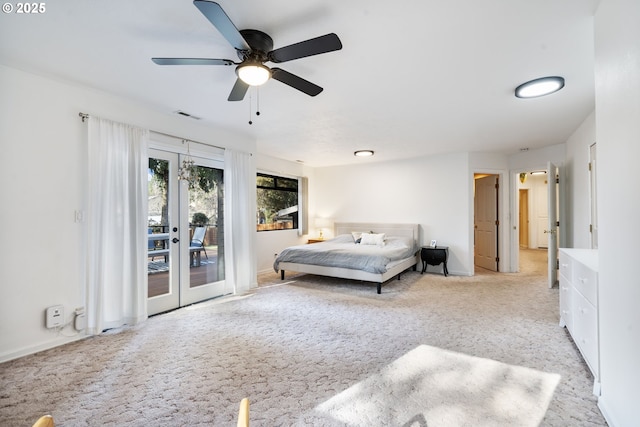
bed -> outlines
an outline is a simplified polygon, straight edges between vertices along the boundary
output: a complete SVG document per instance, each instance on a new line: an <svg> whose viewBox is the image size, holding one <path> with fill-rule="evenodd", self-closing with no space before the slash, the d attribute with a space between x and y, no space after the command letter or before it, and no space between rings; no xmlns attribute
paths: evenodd
<svg viewBox="0 0 640 427"><path fill-rule="evenodd" d="M274 270L281 273L281 279L285 280L285 271L289 271L371 282L377 283L377 294L381 293L382 284L394 276L400 277L401 273L412 267L415 272L418 261L419 224L357 223L345 223L334 224L334 238L322 242L295 246L284 249L274 260ZM365 241L356 243L359 233L365 233ZM384 244L380 244L381 234L384 234ZM379 244L372 244L373 239Z"/></svg>

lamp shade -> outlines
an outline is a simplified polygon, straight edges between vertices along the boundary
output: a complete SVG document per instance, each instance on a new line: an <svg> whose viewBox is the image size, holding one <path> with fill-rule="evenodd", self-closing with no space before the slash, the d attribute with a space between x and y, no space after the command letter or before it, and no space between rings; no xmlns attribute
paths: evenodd
<svg viewBox="0 0 640 427"><path fill-rule="evenodd" d="M314 219L314 223L315 227L320 228L328 228L332 225L332 221L328 218L320 217L318 217Z"/></svg>
<svg viewBox="0 0 640 427"><path fill-rule="evenodd" d="M242 64L236 68L236 72L238 76L242 81L251 86L259 86L263 84L268 81L271 76L271 72L269 68L258 62L250 62L252 63Z"/></svg>

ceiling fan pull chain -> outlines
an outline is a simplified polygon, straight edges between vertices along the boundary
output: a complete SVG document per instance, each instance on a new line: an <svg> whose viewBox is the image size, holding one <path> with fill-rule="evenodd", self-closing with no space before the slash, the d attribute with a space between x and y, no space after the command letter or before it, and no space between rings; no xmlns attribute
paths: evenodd
<svg viewBox="0 0 640 427"><path fill-rule="evenodd" d="M252 125L253 123L251 119L252 115L251 117L252 109L251 110L252 102L252 97L250 92L249 97L249 125Z"/></svg>
<svg viewBox="0 0 640 427"><path fill-rule="evenodd" d="M258 86L256 89L257 98L256 109L256 115L259 116L260 114L260 109L259 105L260 101L260 94L259 96L260 91L260 87Z"/></svg>

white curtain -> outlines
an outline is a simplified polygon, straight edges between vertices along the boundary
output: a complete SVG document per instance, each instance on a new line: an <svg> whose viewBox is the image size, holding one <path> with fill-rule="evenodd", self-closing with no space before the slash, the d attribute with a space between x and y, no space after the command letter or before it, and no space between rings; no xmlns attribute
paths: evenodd
<svg viewBox="0 0 640 427"><path fill-rule="evenodd" d="M225 279L226 289L236 294L244 292L257 286L256 259L255 253L256 215L256 171L252 155L225 148L224 193L225 273Z"/></svg>
<svg viewBox="0 0 640 427"><path fill-rule="evenodd" d="M139 322L146 319L147 280L146 263L147 238L148 144L149 131L102 119L91 117L89 121L88 154L88 250L87 333L98 334L106 329Z"/></svg>

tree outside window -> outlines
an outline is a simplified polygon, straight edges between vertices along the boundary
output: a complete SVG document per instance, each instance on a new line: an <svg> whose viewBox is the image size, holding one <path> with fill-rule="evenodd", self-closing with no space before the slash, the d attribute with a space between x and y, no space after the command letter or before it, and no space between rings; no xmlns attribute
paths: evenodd
<svg viewBox="0 0 640 427"><path fill-rule="evenodd" d="M266 231L292 229L298 229L298 180L294 179L259 173L257 175L257 208L256 219L258 231Z"/></svg>

